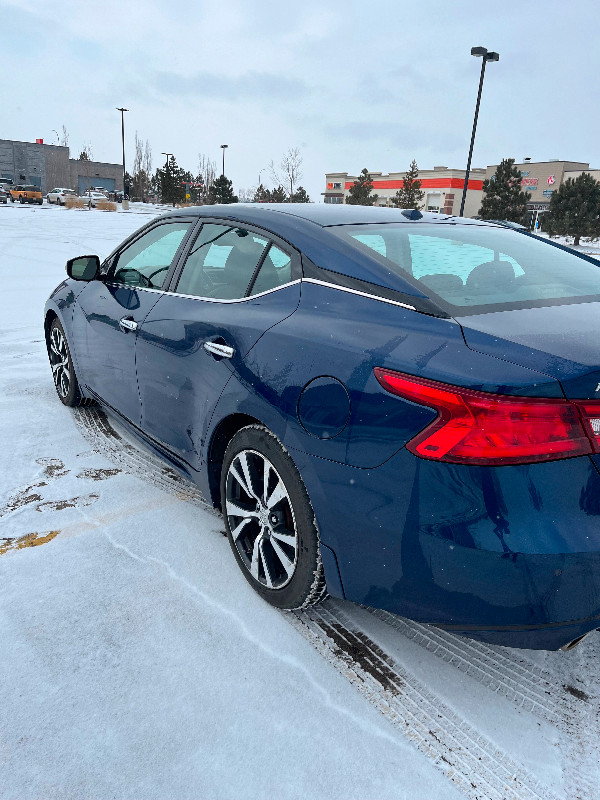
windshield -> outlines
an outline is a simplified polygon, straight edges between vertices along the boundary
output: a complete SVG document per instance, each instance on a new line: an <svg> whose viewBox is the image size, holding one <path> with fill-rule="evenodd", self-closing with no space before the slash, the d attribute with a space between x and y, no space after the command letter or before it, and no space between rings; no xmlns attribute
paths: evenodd
<svg viewBox="0 0 600 800"><path fill-rule="evenodd" d="M461 309L469 313L553 304L561 302L600 300L600 265L536 238L507 229L475 225L411 223L332 226L330 231L359 249L376 257L388 269L403 277L414 279L418 287L434 299L440 299L443 307L449 306L455 315Z"/></svg>

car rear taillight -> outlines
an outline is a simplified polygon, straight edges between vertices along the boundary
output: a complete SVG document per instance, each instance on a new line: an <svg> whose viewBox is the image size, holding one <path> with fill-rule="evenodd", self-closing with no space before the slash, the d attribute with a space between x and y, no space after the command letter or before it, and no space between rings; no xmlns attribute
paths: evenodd
<svg viewBox="0 0 600 800"><path fill-rule="evenodd" d="M596 401L590 401L581 400L572 402L578 407L582 417L584 429L591 441L594 452L600 452L600 402Z"/></svg>
<svg viewBox="0 0 600 800"><path fill-rule="evenodd" d="M531 463L600 452L600 403L592 401L509 396L471 390L376 367L374 374L381 386L389 392L439 412L437 418L406 445L409 451L421 457L440 461L478 465L502 465Z"/></svg>

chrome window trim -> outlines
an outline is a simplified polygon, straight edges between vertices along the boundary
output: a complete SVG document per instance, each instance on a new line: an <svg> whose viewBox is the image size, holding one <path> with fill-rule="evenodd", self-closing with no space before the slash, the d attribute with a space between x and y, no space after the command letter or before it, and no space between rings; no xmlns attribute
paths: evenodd
<svg viewBox="0 0 600 800"><path fill-rule="evenodd" d="M226 304L246 302L253 299L264 296L296 284L301 283L301 278L266 291L246 297L234 299L220 299L180 293L162 289L132 286L131 285L112 282L107 282L107 285L113 286L119 288L127 288L136 291L141 291L164 294L170 296L203 301L207 302L228 303Z"/></svg>
<svg viewBox="0 0 600 800"><path fill-rule="evenodd" d="M323 281L313 278L303 278L304 282L314 284L341 291L368 298L417 312L417 307L411 305L376 295L364 292L344 286Z"/></svg>

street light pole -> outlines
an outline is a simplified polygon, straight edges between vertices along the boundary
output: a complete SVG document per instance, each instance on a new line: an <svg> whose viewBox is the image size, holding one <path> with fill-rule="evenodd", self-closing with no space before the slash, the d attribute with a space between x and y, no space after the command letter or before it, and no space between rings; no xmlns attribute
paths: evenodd
<svg viewBox="0 0 600 800"><path fill-rule="evenodd" d="M126 210L128 206L126 199L126 176L125 157L124 134L124 112L130 111L122 106L121 108L117 108L115 109L121 112L122 124L122 148L123 170L123 196L122 207Z"/></svg>
<svg viewBox="0 0 600 800"><path fill-rule="evenodd" d="M227 144L223 144L220 146L222 150L222 174L225 175L225 149L229 147L228 146Z"/></svg>
<svg viewBox="0 0 600 800"><path fill-rule="evenodd" d="M171 153L162 152L160 153L166 156L165 171L165 182L168 176L168 162L169 156L173 156L175 154ZM173 207L175 206L175 202L173 200ZM163 200L164 198L164 191L163 193Z"/></svg>
<svg viewBox="0 0 600 800"><path fill-rule="evenodd" d="M490 51L483 47L473 47L471 50L471 56L482 57L482 64L472 132L466 171L460 208L459 217L463 216L470 171L478 118L481 97L486 64L489 61L499 61L499 53Z"/></svg>

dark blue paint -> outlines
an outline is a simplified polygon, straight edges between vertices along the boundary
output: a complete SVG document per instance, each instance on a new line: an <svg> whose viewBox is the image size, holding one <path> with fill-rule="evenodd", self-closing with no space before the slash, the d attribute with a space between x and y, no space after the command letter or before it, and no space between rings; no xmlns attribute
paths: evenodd
<svg viewBox="0 0 600 800"><path fill-rule="evenodd" d="M329 376L322 376L312 380L303 389L298 402L298 417L303 427L309 434L322 439L332 439L341 433L347 425L350 414L350 399L347 391L342 383L336 379Z"/></svg>
<svg viewBox="0 0 600 800"><path fill-rule="evenodd" d="M79 294L72 321L72 335L77 344L77 360L80 382L106 403L117 410L135 424L139 426L141 413L136 375L136 333L122 330L119 326L121 318L129 318L140 324L160 297L159 293L93 281Z"/></svg>
<svg viewBox="0 0 600 800"><path fill-rule="evenodd" d="M464 328L466 342L472 349L493 354L502 353L503 349L509 347L512 359L552 376L560 381L567 397L574 398L585 398L600 397L600 371L598 363L598 330L600 323L600 302L578 303L468 316L458 320Z"/></svg>
<svg viewBox="0 0 600 800"><path fill-rule="evenodd" d="M244 357L264 332L296 310L300 297L300 283L295 283L271 295L253 298L241 303L221 303L164 294L152 309L139 329L136 358L142 410L141 425L143 431L165 444L192 467L198 469L203 462L209 424L216 404L231 373L244 372ZM233 359L220 359L204 350L203 343L214 341L234 347ZM270 368L277 369L278 353L273 353Z"/></svg>
<svg viewBox="0 0 600 800"><path fill-rule="evenodd" d="M329 592L499 644L553 649L600 625L600 455L539 464L493 468L435 463L414 457L403 445L433 419L434 412L386 393L373 376L373 367L380 366L480 390L513 395L595 397L600 367L595 331L598 304L578 304L440 319L305 281L242 303L220 303L93 282L87 285L67 279L55 290L45 309L59 315L68 337L82 388L128 419L137 435L197 482L206 496L218 503L210 460L215 434L233 415L244 414L266 425L284 444L301 473L317 518ZM417 291L398 276L387 273L376 260L354 250L326 230L325 225L374 221L407 221L398 210L311 207L274 208L257 205L192 209L186 215L233 219L267 229L307 255L316 265L407 293ZM235 348L233 359L216 358L203 350L204 341L219 341ZM121 316L131 316L139 325L137 333L126 333L117 326Z"/></svg>

